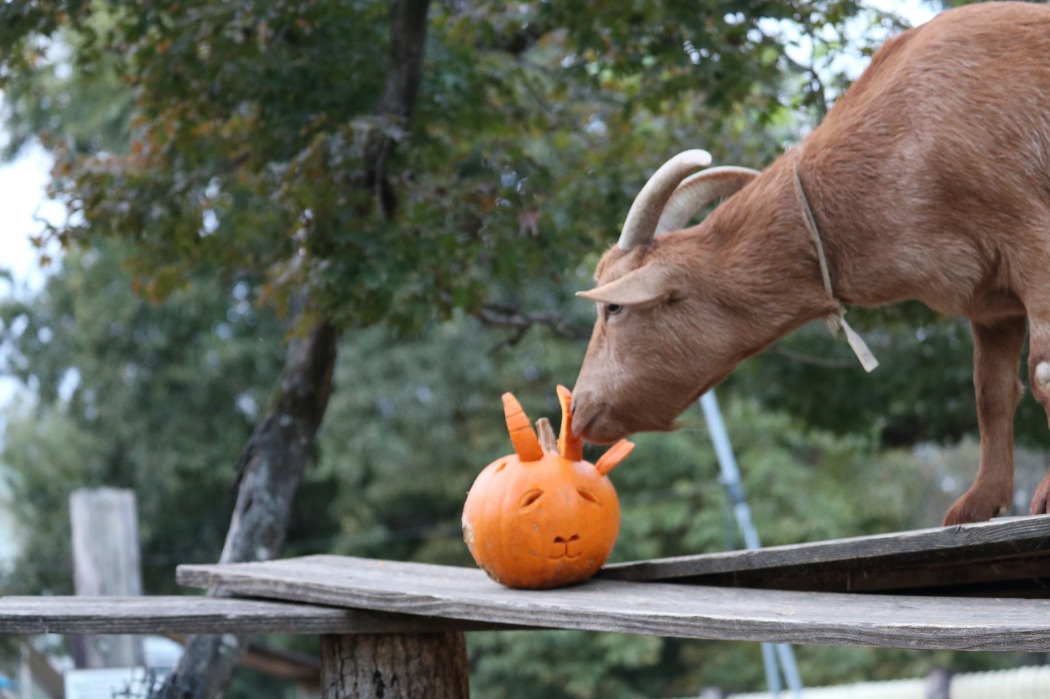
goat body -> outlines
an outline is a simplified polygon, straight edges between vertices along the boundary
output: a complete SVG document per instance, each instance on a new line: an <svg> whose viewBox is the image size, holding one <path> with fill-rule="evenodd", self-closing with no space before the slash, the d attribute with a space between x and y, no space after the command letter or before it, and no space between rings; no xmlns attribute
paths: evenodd
<svg viewBox="0 0 1050 699"><path fill-rule="evenodd" d="M1022 390L1017 374L1028 322L1031 392L1050 413L1050 7L1021 3L991 3L948 10L928 23L888 41L874 56L870 66L797 149L786 152L763 172L741 176L737 191L698 225L665 232L652 222L688 185L674 181L659 194L636 200L619 245L604 255L596 271L597 288L581 295L598 302L599 316L574 390L575 430L587 440L605 443L637 431L670 429L678 415L705 391L723 379L737 363L812 320L834 313L844 304L867 307L916 298L941 313L969 318L975 345L974 376L981 439L980 466L974 485L947 512L945 524L984 520L1005 511L1013 500L1013 416ZM822 280L821 265L804 208L808 199L826 260L830 289ZM1031 513L1047 512L1050 474L1035 492ZM653 214L643 224L631 220L637 207Z"/></svg>

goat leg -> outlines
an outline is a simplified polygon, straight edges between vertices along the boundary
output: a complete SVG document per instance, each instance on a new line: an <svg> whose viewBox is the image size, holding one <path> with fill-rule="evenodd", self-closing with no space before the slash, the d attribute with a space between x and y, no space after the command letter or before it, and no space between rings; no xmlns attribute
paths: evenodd
<svg viewBox="0 0 1050 699"><path fill-rule="evenodd" d="M1050 322L1042 322L1034 316L1031 321L1030 341L1028 367L1031 386L1034 397L1043 407L1050 420ZM1050 509L1048 502L1050 498L1050 472L1036 488L1030 507L1030 514L1034 515L1047 513Z"/></svg>
<svg viewBox="0 0 1050 699"><path fill-rule="evenodd" d="M944 519L945 526L969 522L985 521L1008 510L1013 497L1014 457L1013 422L1016 408L1022 389L1017 373L1025 336L1026 325L1024 316L1015 316L984 323L971 321L974 344L974 380L980 436L980 465L974 484L949 510Z"/></svg>

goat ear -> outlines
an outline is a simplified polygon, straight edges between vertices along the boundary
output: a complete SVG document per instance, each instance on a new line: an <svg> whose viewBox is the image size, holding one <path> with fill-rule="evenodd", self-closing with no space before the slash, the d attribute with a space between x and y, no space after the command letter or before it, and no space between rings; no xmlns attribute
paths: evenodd
<svg viewBox="0 0 1050 699"><path fill-rule="evenodd" d="M661 265L649 264L638 268L615 280L591 290L577 292L576 296L597 302L620 305L638 305L652 302L667 296L672 292L671 272Z"/></svg>

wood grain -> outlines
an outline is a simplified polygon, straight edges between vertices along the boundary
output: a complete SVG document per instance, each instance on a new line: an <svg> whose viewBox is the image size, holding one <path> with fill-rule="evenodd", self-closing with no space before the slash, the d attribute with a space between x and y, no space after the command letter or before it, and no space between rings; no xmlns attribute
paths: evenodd
<svg viewBox="0 0 1050 699"><path fill-rule="evenodd" d="M426 634L346 635L321 637L321 674L322 696L327 699L467 699L469 695L469 677L465 638L463 633Z"/></svg>
<svg viewBox="0 0 1050 699"><path fill-rule="evenodd" d="M743 589L593 579L579 586L547 591L510 590L490 581L480 570L332 556L310 557L255 563L179 567L178 580L185 585L215 588L239 594L328 605L527 626L623 632L688 638L816 644L976 650L1050 651L1050 600L946 598Z"/></svg>
<svg viewBox="0 0 1050 699"><path fill-rule="evenodd" d="M598 575L607 579L642 581L666 581L779 589L827 591L871 591L922 590L991 596L1009 591L1012 596L1050 597L1050 516L1001 518L988 522L766 548L749 551L733 551L609 565Z"/></svg>
<svg viewBox="0 0 1050 699"><path fill-rule="evenodd" d="M0 634L76 633L117 634L200 633L372 634L379 633L424 633L460 629L492 628L489 624L450 625L448 621L347 609L269 601L193 596L147 597L10 597L0 597Z"/></svg>

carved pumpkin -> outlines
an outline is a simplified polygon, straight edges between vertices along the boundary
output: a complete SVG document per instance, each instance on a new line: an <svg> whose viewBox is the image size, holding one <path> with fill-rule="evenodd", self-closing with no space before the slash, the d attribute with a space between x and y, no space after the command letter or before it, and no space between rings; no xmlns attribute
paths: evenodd
<svg viewBox="0 0 1050 699"><path fill-rule="evenodd" d="M539 420L535 431L517 400L509 393L503 395L505 418L515 453L494 461L479 474L467 497L462 518L464 538L478 566L499 583L516 588L546 588L562 586L586 580L601 568L612 549L619 530L620 512L616 493L606 474L628 455L635 445L623 439L612 447L594 464L582 460L582 441L571 432L571 394L561 386L557 387L562 409L560 437L556 440L548 420Z"/></svg>

